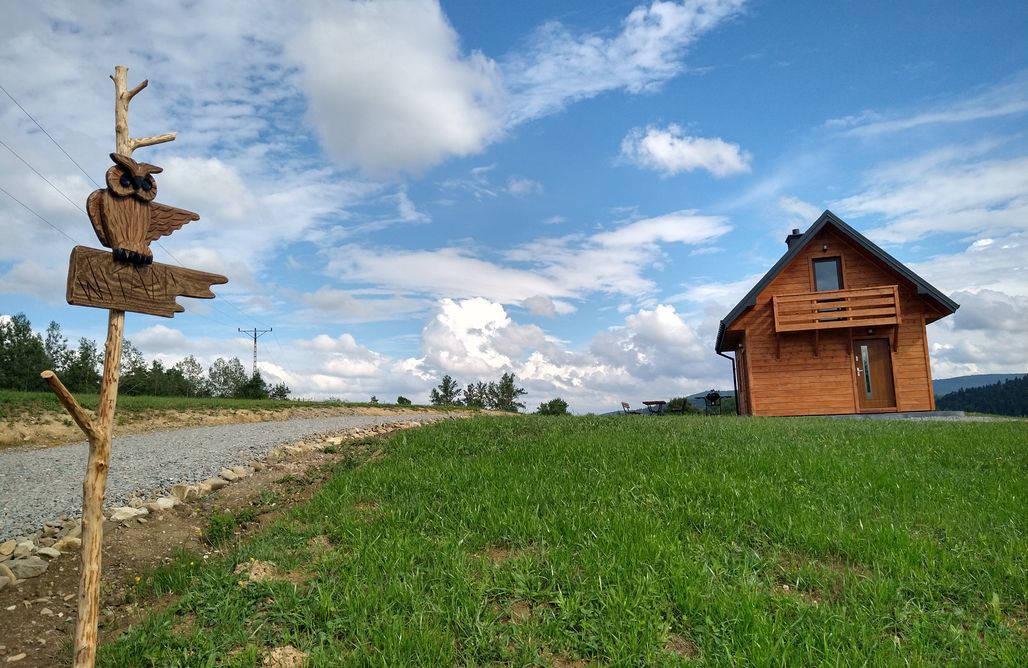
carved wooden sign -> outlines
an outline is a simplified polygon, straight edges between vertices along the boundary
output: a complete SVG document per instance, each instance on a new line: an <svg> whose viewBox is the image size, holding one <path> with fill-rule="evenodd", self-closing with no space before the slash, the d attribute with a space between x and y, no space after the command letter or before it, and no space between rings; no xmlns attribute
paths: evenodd
<svg viewBox="0 0 1028 668"><path fill-rule="evenodd" d="M158 263L136 264L116 260L112 253L76 245L71 254L66 300L69 304L137 312L166 317L171 317L185 309L175 301L177 297L214 298L214 293L210 289L211 285L227 283L227 278L221 275Z"/></svg>
<svg viewBox="0 0 1028 668"><path fill-rule="evenodd" d="M198 214L156 202L157 185L153 175L161 172L162 168L146 163L137 162L127 155L113 152L110 156L115 164L105 173L107 188L96 190L87 198L87 211L98 240L114 252L108 253L79 246L72 251L67 288L67 300L69 304L136 312L169 317L185 309L175 301L177 297L214 298L210 285L227 283L227 278L221 275L154 263L149 243L179 229L188 223L200 219Z"/></svg>

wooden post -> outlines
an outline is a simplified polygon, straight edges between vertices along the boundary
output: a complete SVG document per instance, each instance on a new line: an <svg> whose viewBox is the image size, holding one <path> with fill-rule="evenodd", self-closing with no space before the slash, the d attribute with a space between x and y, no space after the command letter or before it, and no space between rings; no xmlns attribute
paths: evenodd
<svg viewBox="0 0 1028 668"><path fill-rule="evenodd" d="M89 439L89 452L83 489L81 568L78 601L78 617L75 635L73 666L77 668L92 668L95 663L98 640L97 633L100 602L100 582L103 537L102 512L109 466L114 417L117 400L125 316L125 310L111 309L109 313L103 372L97 416L94 420L76 401L52 371L44 371L41 375ZM130 157L135 148L175 140L175 133L135 139L129 135L128 110L131 99L149 84L146 80L131 90L126 86L127 67L117 65L112 79L115 84L115 121L116 153Z"/></svg>

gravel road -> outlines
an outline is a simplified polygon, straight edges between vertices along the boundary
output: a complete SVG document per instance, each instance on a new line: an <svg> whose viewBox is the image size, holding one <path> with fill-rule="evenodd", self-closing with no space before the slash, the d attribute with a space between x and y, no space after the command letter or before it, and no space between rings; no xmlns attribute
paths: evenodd
<svg viewBox="0 0 1028 668"><path fill-rule="evenodd" d="M201 481L217 474L222 467L241 464L262 456L278 445L315 434L398 421L432 421L440 419L439 413L415 414L406 413L393 416L348 416L215 426L114 437L106 497L107 505L124 505L135 493L148 498L176 483ZM82 486L89 446L84 443L41 449L0 449L0 541L32 532L48 521L65 516L80 517Z"/></svg>

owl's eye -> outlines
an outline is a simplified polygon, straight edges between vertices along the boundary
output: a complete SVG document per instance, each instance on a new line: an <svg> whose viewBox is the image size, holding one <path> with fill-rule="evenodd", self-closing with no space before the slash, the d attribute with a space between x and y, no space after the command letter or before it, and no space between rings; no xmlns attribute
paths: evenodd
<svg viewBox="0 0 1028 668"><path fill-rule="evenodd" d="M141 186L142 190L148 192L152 189L152 185L150 181L147 179L142 181Z"/></svg>
<svg viewBox="0 0 1028 668"><path fill-rule="evenodd" d="M127 174L123 174L120 178L119 182L122 187L128 188L132 186L132 180Z"/></svg>

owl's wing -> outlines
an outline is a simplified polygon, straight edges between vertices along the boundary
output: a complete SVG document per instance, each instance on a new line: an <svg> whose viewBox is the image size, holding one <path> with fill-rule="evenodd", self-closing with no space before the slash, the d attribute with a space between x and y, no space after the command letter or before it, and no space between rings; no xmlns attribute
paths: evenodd
<svg viewBox="0 0 1028 668"><path fill-rule="evenodd" d="M162 236L168 235L190 222L199 220L200 216L196 213L155 202L151 202L149 206L151 218L146 241L153 241Z"/></svg>
<svg viewBox="0 0 1028 668"><path fill-rule="evenodd" d="M102 199L104 195L104 190L100 189L92 192L87 199L87 211L90 221L99 240L103 246L109 247L103 227L102 222Z"/></svg>

